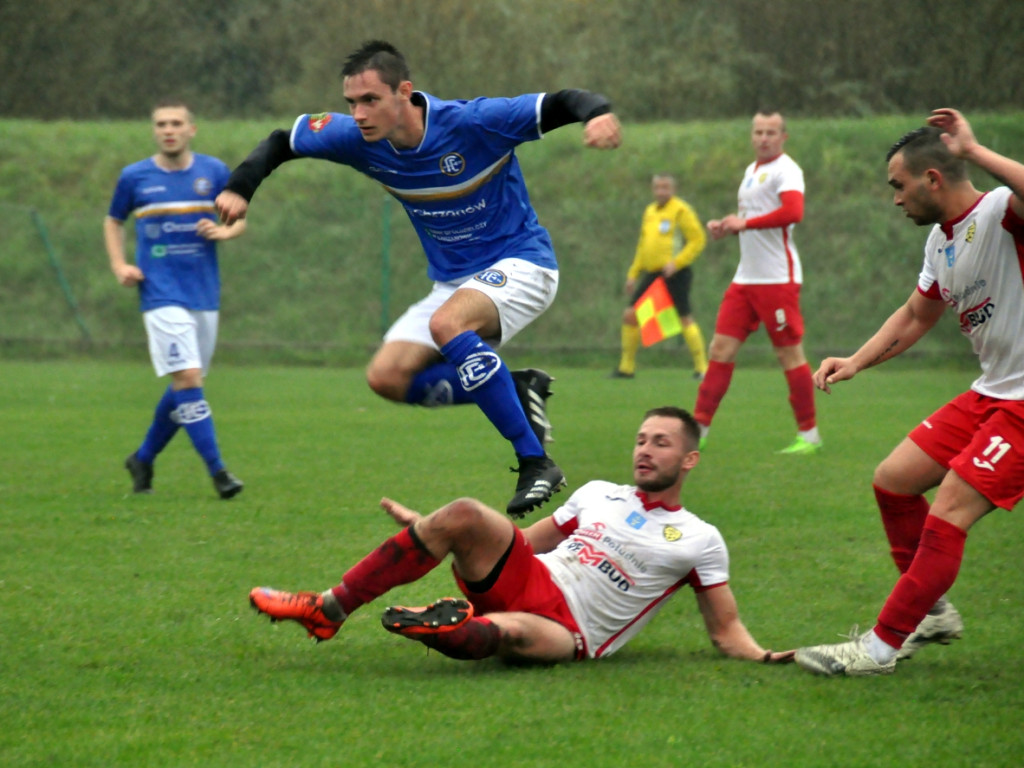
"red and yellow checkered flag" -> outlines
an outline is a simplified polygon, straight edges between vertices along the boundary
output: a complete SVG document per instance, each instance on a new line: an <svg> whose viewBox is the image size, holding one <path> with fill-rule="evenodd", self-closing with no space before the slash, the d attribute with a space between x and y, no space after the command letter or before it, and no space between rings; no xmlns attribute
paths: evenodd
<svg viewBox="0 0 1024 768"><path fill-rule="evenodd" d="M635 303L634 307L641 333L641 340L644 347L650 346L668 337L682 332L682 327L678 313L674 305L663 277L659 275Z"/></svg>

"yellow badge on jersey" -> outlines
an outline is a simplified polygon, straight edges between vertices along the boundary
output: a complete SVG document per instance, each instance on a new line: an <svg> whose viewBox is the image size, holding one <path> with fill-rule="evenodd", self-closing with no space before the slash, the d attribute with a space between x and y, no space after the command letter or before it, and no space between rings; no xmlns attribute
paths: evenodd
<svg viewBox="0 0 1024 768"><path fill-rule="evenodd" d="M965 243L970 243L973 241L976 231L977 222L972 222L969 226L966 232L965 239Z"/></svg>
<svg viewBox="0 0 1024 768"><path fill-rule="evenodd" d="M670 525L666 525L663 530L663 534L666 541L673 542L677 541L682 538L682 533L674 527Z"/></svg>
<svg viewBox="0 0 1024 768"><path fill-rule="evenodd" d="M763 172L758 178L758 182L759 184L763 184L766 180L768 178L768 174Z"/></svg>

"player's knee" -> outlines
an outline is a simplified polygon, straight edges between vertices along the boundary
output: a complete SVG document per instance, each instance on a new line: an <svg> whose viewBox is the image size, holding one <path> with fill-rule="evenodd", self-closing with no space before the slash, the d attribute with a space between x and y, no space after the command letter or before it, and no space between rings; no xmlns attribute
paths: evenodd
<svg viewBox="0 0 1024 768"><path fill-rule="evenodd" d="M434 341L439 347L443 346L467 329L451 315L439 310L430 319L428 326L431 336Z"/></svg>
<svg viewBox="0 0 1024 768"><path fill-rule="evenodd" d="M392 366L386 366L373 361L366 371L366 381L371 390L383 398L403 403L410 379L399 369Z"/></svg>
<svg viewBox="0 0 1024 768"><path fill-rule="evenodd" d="M477 527L486 514L486 508L478 499L463 497L452 501L439 511L439 516L444 518L445 525L454 530L469 530Z"/></svg>
<svg viewBox="0 0 1024 768"><path fill-rule="evenodd" d="M635 311L632 307L628 307L623 311L622 318L622 323L625 325L635 326L638 324Z"/></svg>
<svg viewBox="0 0 1024 768"><path fill-rule="evenodd" d="M875 469L872 480L873 485L884 491L891 493L904 493L903 488L905 484L902 481L901 475L894 463L887 458L878 464Z"/></svg>

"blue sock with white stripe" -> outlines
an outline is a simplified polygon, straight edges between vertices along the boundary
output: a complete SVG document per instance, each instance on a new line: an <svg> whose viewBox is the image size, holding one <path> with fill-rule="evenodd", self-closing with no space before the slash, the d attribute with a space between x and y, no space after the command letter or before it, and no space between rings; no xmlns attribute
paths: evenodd
<svg viewBox="0 0 1024 768"><path fill-rule="evenodd" d="M497 354L474 331L464 331L442 347L441 352L448 361L455 366L458 376L458 385L477 405L503 436L512 443L516 453L523 456L544 456L545 452L533 431L519 401L515 385L508 368Z"/></svg>
<svg viewBox="0 0 1024 768"><path fill-rule="evenodd" d="M457 366L449 362L441 362L430 366L414 376L406 393L405 399L407 403L431 407L449 405L460 405L474 402L473 398L464 389L459 382Z"/></svg>
<svg viewBox="0 0 1024 768"><path fill-rule="evenodd" d="M147 464L153 464L157 456L166 446L178 431L179 424L171 417L177 406L172 389L168 386L157 405L154 414L153 420L142 443L136 454L139 460Z"/></svg>
<svg viewBox="0 0 1024 768"><path fill-rule="evenodd" d="M177 405L176 418L189 436L195 449L205 462L211 476L224 468L217 443L211 409L204 396L202 387L179 390L173 393Z"/></svg>

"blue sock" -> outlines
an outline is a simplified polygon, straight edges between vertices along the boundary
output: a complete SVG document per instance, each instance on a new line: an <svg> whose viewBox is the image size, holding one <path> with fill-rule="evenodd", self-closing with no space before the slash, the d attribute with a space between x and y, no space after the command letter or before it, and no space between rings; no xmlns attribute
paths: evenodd
<svg viewBox="0 0 1024 768"><path fill-rule="evenodd" d="M211 409L204 398L203 389L199 387L174 391L174 398L177 404L176 418L181 426L185 429L191 440L195 449L205 462L211 476L224 468L217 443Z"/></svg>
<svg viewBox="0 0 1024 768"><path fill-rule="evenodd" d="M431 407L447 405L460 405L475 402L459 383L458 369L453 363L442 362L430 366L414 376L405 397L407 403Z"/></svg>
<svg viewBox="0 0 1024 768"><path fill-rule="evenodd" d="M448 361L456 367L459 386L477 405L503 436L512 443L516 453L523 456L544 456L545 452L533 431L519 401L514 382L508 369L499 356L473 331L466 331L457 336L442 347L441 352Z"/></svg>
<svg viewBox="0 0 1024 768"><path fill-rule="evenodd" d="M179 424L172 418L172 414L177 407L171 387L169 385L155 409L153 420L141 445L137 452L138 459L147 464L153 464L156 457L166 446L177 432Z"/></svg>

